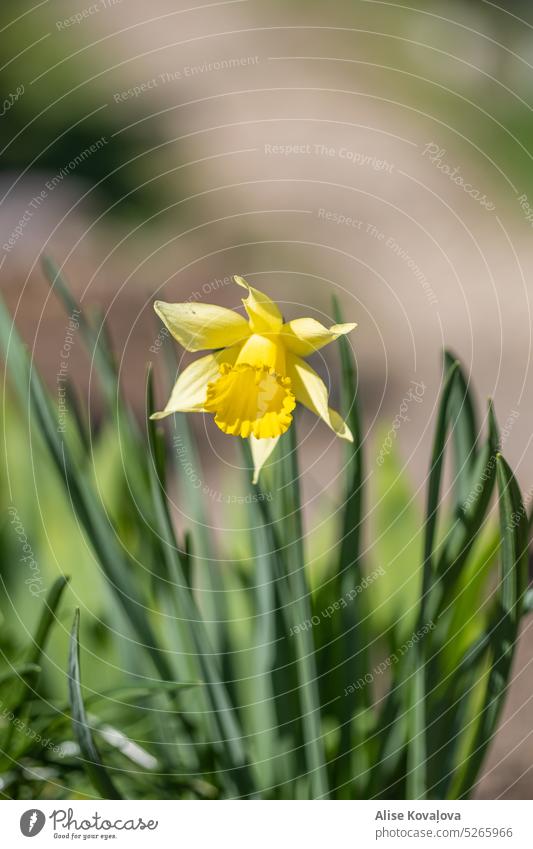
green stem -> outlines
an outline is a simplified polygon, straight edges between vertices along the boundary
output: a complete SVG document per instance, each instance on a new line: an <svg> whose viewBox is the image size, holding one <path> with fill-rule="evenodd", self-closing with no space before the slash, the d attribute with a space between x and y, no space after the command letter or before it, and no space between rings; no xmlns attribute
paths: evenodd
<svg viewBox="0 0 533 849"><path fill-rule="evenodd" d="M320 701L314 643L312 632L307 629L300 629L295 636L297 670L301 696L302 714L302 727L307 760L312 776L312 789L314 797L327 797L329 792L324 750L321 731ZM312 614L309 598L310 592L305 572L305 560L303 546L303 533L300 497L298 458L296 444L295 427L290 428L289 455L288 463L283 465L290 476L283 489L285 523L287 532L286 543L283 550L286 561L288 584L291 598L290 605L296 623L309 621Z"/></svg>

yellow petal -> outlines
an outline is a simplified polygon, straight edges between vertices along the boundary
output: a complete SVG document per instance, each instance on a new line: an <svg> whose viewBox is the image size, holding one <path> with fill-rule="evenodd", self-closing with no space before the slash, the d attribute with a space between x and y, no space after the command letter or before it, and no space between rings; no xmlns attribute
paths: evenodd
<svg viewBox="0 0 533 849"><path fill-rule="evenodd" d="M328 407L329 421L332 428L339 437L345 439L350 442L353 442L353 436L349 427L342 417L337 411L330 407Z"/></svg>
<svg viewBox="0 0 533 849"><path fill-rule="evenodd" d="M161 419L175 412L203 412L206 399L208 384L220 375L220 366L224 363L233 364L237 358L239 346L235 346L231 349L222 351L217 354L209 354L196 360L184 369L178 377L166 406L163 411L154 413L150 418L154 419Z"/></svg>
<svg viewBox="0 0 533 849"><path fill-rule="evenodd" d="M287 430L292 421L292 411L296 404L289 379L282 377L267 366L255 366L242 363L233 366L226 364L221 366L219 377L208 385L204 410L215 413L215 423L226 434L248 438L253 434L257 439L266 439L279 436Z"/></svg>
<svg viewBox="0 0 533 849"><path fill-rule="evenodd" d="M340 437L349 441L353 441L353 437L348 426L337 412L328 406L328 393L327 388L320 376L302 359L290 353L287 358L287 373L291 380L291 385L297 401L305 406L318 416Z"/></svg>
<svg viewBox="0 0 533 849"><path fill-rule="evenodd" d="M286 351L284 346L280 342L280 337L276 335L267 336L254 333L241 345L237 363L239 364L243 363L253 366L267 366L279 374L284 376L286 368Z"/></svg>
<svg viewBox="0 0 533 849"><path fill-rule="evenodd" d="M306 357L345 334L351 332L357 325L353 323L339 324L333 325L328 329L319 322L312 318L299 318L284 324L281 331L282 341L291 352L301 357Z"/></svg>
<svg viewBox="0 0 533 849"><path fill-rule="evenodd" d="M248 290L248 297L242 300L250 320L250 325L253 331L260 333L276 333L280 331L283 321L281 313L278 307L268 296L251 286L242 278L242 277L236 276L233 278L238 285Z"/></svg>
<svg viewBox="0 0 533 849"><path fill-rule="evenodd" d="M245 318L236 312L219 306L200 303L182 303L172 304L159 301L155 301L154 306L155 311L175 339L187 350L193 352L208 349L215 349L232 346L250 335L250 327Z"/></svg>
<svg viewBox="0 0 533 849"><path fill-rule="evenodd" d="M279 441L280 437L278 436L271 438L261 439L257 439L252 435L249 440L254 466L253 484L257 484L261 470L271 455Z"/></svg>

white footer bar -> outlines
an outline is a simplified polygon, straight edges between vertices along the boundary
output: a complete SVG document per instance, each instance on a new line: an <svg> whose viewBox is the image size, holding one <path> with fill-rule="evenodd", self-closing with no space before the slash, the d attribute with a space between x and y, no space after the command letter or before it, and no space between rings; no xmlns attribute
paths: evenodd
<svg viewBox="0 0 533 849"><path fill-rule="evenodd" d="M286 849L300 847L304 849L328 849L333 845L363 849L372 846L421 848L438 847L502 847L512 849L531 849L531 801L424 802L324 801L264 801L83 801L47 802L3 801L0 808L2 826L0 843L7 848L20 846L45 847L77 844L81 845L129 847L208 847L212 849Z"/></svg>

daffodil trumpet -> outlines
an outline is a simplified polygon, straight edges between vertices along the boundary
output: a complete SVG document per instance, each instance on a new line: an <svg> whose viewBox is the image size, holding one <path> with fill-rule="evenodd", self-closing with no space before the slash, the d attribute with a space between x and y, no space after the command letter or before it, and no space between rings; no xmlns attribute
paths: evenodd
<svg viewBox="0 0 533 849"><path fill-rule="evenodd" d="M180 373L164 410L153 414L152 418L159 419L177 412L205 412L213 414L216 425L226 434L249 439L254 463L254 484L281 436L291 425L296 404L300 403L317 415L342 439L353 441L350 429L339 413L329 407L327 386L304 359L355 328L355 323L337 324L327 328L313 318L299 318L285 323L278 307L270 298L247 283L243 278L235 276L235 283L248 291L243 301L247 318L232 310L220 306L189 302L174 304L156 301L153 308L174 338L189 352L208 350L212 352L197 359Z"/></svg>

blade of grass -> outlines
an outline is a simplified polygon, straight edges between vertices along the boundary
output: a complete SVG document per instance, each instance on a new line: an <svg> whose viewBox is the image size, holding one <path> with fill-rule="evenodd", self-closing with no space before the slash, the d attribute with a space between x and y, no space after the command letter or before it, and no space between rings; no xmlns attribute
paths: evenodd
<svg viewBox="0 0 533 849"><path fill-rule="evenodd" d="M296 428L293 424L284 440L280 440L281 451L278 455L278 466L282 483L275 493L281 504L281 518L275 531L275 518L272 514L268 500L257 484L258 502L262 507L266 530L280 556L285 579L278 582L286 623L295 626L311 619L311 610L309 600L310 592L305 573L305 567L296 439ZM297 684L301 701L301 722L307 768L310 778L313 798L326 798L329 792L321 725L321 714L313 634L307 629L295 629L293 638L296 651Z"/></svg>
<svg viewBox="0 0 533 849"><path fill-rule="evenodd" d="M209 635L210 641L216 651L223 652L227 650L225 621L228 617L223 572L216 560L216 552L210 532L210 520L204 508L205 497L202 493L206 487L199 488L191 484L191 478L184 471L184 465L178 456L178 450L174 450L174 463L181 497L187 505L187 512L193 522L194 554L189 563L192 582L198 593L199 604ZM186 415L177 413L173 418L175 445L179 446L182 458L186 458L186 468L192 468L198 479L203 479L203 472L195 437Z"/></svg>
<svg viewBox="0 0 533 849"><path fill-rule="evenodd" d="M222 572L216 561L216 549L210 529L210 522L205 510L204 488L194 485L197 479L204 477L196 439L187 414L177 413L172 416L173 436L173 447L172 458L181 497L187 505L187 513L193 525L195 545L191 548L196 557L191 557L189 561L190 582L197 590L201 601L200 606L212 645L218 652L227 652L227 629L224 624L228 617L228 612ZM163 349L167 371L172 381L175 380L178 366L175 346L170 339ZM193 479L187 471L192 470L194 474Z"/></svg>
<svg viewBox="0 0 533 849"><path fill-rule="evenodd" d="M215 722L237 786L242 796L254 793L254 787L243 742L243 735L226 688L222 681L206 629L184 575L183 563L175 537L166 499L163 494L160 480L157 475L154 463L149 463L151 489L159 531L163 544L163 550L170 578L174 586L173 599L176 604L178 622L189 628L188 632L185 636L193 651L192 657L196 657L202 677L205 682ZM149 442L152 456L154 455L156 436L156 426L154 420L148 419ZM153 404L153 392L151 386L151 373L149 371L147 393L148 404ZM148 407L149 414L153 411Z"/></svg>
<svg viewBox="0 0 533 849"><path fill-rule="evenodd" d="M310 630L304 629L296 635L296 641L299 672L299 683L302 695L304 739L312 771L309 779L314 797L327 798L329 791L321 724L321 713L313 635ZM292 532L287 541L286 551L287 563L292 588L296 622L306 622L311 618L310 591L306 576L303 543L303 526L300 496L300 480L295 426L289 429L290 439L289 463L287 469L291 486L286 488L287 500L287 517L291 519Z"/></svg>
<svg viewBox="0 0 533 849"><path fill-rule="evenodd" d="M61 576L57 578L45 597L41 614L39 618L35 632L32 638L31 644L25 653L25 661L28 672L23 676L23 680L13 687L10 696L10 701L13 709L20 713L26 701L33 696L42 657L50 631L56 619L56 613L64 590L68 584L69 578ZM29 669L35 670L32 674Z"/></svg>
<svg viewBox="0 0 533 849"><path fill-rule="evenodd" d="M35 664L31 663L25 663L23 664L15 665L14 667L0 675L0 686L9 681L10 682L13 678L17 679L21 677L33 676L40 673L41 668Z"/></svg>
<svg viewBox="0 0 533 849"><path fill-rule="evenodd" d="M59 269L50 257L44 255L41 262L45 276L51 287L62 303L68 315L74 316L77 321L89 355L94 359L94 366L103 390L108 410L113 410L117 402L117 384L115 366L111 353L106 344L106 337L101 333L99 334L87 319L80 305L72 295Z"/></svg>
<svg viewBox="0 0 533 849"><path fill-rule="evenodd" d="M149 524L151 520L150 511L151 502L146 497L147 485L142 436L136 420L120 391L118 375L106 326L101 315L95 312L94 321L100 320L99 328L88 318L81 306L72 295L68 285L59 269L49 257L43 257L42 262L43 271L52 289L62 303L67 314L75 319L79 325L79 330L89 356L94 363L96 373L103 392L105 410L114 420L121 448L121 452L124 457L137 456L137 463L123 464L123 471L132 499L132 506L143 521ZM87 444L83 418L74 403L72 410L78 425L79 438ZM69 389L71 399L74 393Z"/></svg>
<svg viewBox="0 0 533 849"><path fill-rule="evenodd" d="M126 555L93 488L91 480L81 472L71 455L68 445L58 432L51 409L50 399L29 359L28 354L3 304L0 300L0 342L6 352L9 367L13 369L13 382L24 405L29 405L30 423L44 441L68 493L71 505L81 524L103 570L139 641L149 654L155 667L163 679L172 681L174 677L166 655L158 645L146 613L147 608L131 577L131 572Z"/></svg>
<svg viewBox="0 0 533 849"><path fill-rule="evenodd" d="M40 672L40 664L49 634L56 618L56 611L58 607L64 590L68 583L69 579L61 576L54 583L47 594L32 642L26 653L25 662L26 672L21 674L20 679L10 688L9 701L12 710L16 717L27 725L26 720L29 714L28 703L33 699ZM15 727L14 721L8 726L3 744L3 751L6 752L11 748Z"/></svg>
<svg viewBox="0 0 533 849"><path fill-rule="evenodd" d="M447 425L449 420L449 407L457 375L458 363L454 362L448 369L442 391L438 413L429 474L425 527L425 535L423 561L422 595L420 600L417 632L429 624L427 620L430 607L430 596L435 585L434 549L438 515L440 489L446 442ZM427 782L426 778L427 756L426 729L427 721L426 683L427 669L427 637L416 642L411 653L410 662L405 665L412 682L407 689L408 697L408 751L406 792L409 799L426 799Z"/></svg>
<svg viewBox="0 0 533 849"><path fill-rule="evenodd" d="M358 380L356 362L348 340L344 335L338 340L341 363L341 410L352 432L354 442L347 444L345 454L346 460L345 471L347 483L344 497L336 599L351 598L350 605L341 609L339 619L340 628L336 638L340 648L339 675L333 686L342 694L352 681L362 679L369 670L368 646L370 638L366 627L361 593L351 591L361 586L363 575L360 553L363 512L363 487L364 467L362 441L362 429L357 390ZM334 783L338 785L346 781L353 768L351 748L352 720L354 713L369 707L371 699L371 688L364 687L355 691L352 698L342 697L336 702L340 733L339 753L333 767ZM343 323L343 317L338 300L333 298L333 312L336 323Z"/></svg>
<svg viewBox="0 0 533 849"><path fill-rule="evenodd" d="M456 518L446 536L436 568L437 573L444 576L447 585L453 582L462 568L472 548L486 517L496 480L496 456L499 449L499 436L492 403L489 399L488 413L489 431L487 441L474 460L468 478L468 490L462 502L456 505Z"/></svg>
<svg viewBox="0 0 533 849"><path fill-rule="evenodd" d="M43 608L27 658L28 663L39 664L51 629L56 619L56 612L63 594L70 580L68 576L60 576L55 581L47 594L44 603Z"/></svg>
<svg viewBox="0 0 533 849"><path fill-rule="evenodd" d="M451 798L450 791L464 738L464 732L471 723L468 717L472 715L477 690L483 678L482 673L489 647L489 642L486 632L466 650L456 667L455 674L447 679L442 698L433 705L432 712L438 719L439 724L446 726L446 736L434 748L433 756L438 765L434 770L430 782L433 797L438 799ZM433 738L433 729L429 738Z"/></svg>
<svg viewBox="0 0 533 849"><path fill-rule="evenodd" d="M393 684L408 697L408 715L412 724L414 715L417 721L409 727L408 793L410 798L419 797L424 791L424 785L432 785L439 799L440 791L435 783L435 772L442 773L444 739L451 740L450 746L454 745L450 729L451 720L448 715L443 718L440 729L434 718L443 714L438 702L440 658L436 655L428 658L430 642L438 644L439 618L444 607L451 606L454 580L460 575L486 515L495 479L495 458L498 441L498 435L492 407L489 402L489 434L486 445L477 455L471 469L469 486L475 497L471 500L469 492L466 497L467 505L460 512L461 518L452 528L447 542L435 568L425 570L426 587L430 589L424 593L424 616L419 615L417 629L429 621L438 623L431 639L426 638L416 645L407 663L399 665L399 671L405 675L408 686L403 686L400 680ZM453 387L446 400L446 383L442 397L433 456L442 459L446 430L455 421L446 403L453 404ZM430 491L434 494L427 511L436 510L440 480L430 482ZM380 749L380 760L391 747L385 732ZM395 698L398 722L402 721L401 699ZM402 749L396 744L394 751L394 764L398 761ZM442 467L432 462L432 470L440 476ZM451 683L446 688L444 697L449 703ZM433 548L426 538L426 557ZM434 540L435 527L430 527L428 536ZM398 737L395 731L395 723L391 723L390 734ZM431 706L428 707L427 692L431 693ZM414 762L419 768L418 774L412 768ZM458 702L460 710L464 708L463 702ZM471 436L475 430L467 427Z"/></svg>
<svg viewBox="0 0 533 849"><path fill-rule="evenodd" d="M437 419L430 466L426 510L423 564L424 579L423 584L422 607L426 604L425 600L426 592L430 586L434 572L433 559L439 504L439 497L446 443L447 426L449 419L449 405L451 400L459 364L455 361L448 369L442 391Z"/></svg>
<svg viewBox="0 0 533 849"><path fill-rule="evenodd" d="M523 611L523 603L527 587L528 530L526 513L517 483L508 465L502 456L497 455L497 475L499 498L501 542L500 556L501 560L501 575L497 599L489 626L491 653L491 666L489 671L484 703L479 716L479 722L470 752L460 770L456 793L456 798L470 795L487 749L495 732L506 694L513 659L517 643L519 625Z"/></svg>
<svg viewBox="0 0 533 849"><path fill-rule="evenodd" d="M255 497L249 507L257 514L257 521L251 524L255 527L254 542L257 534L262 532L265 546L264 557L268 559L268 568L272 577L273 611L269 622L264 626L269 633L273 633L275 642L270 680L274 712L277 719L276 742L270 753L275 760L277 791L284 798L291 798L292 788L291 778L298 769L305 768L307 762L305 752L302 758L301 711L299 691L295 686L294 670L297 664L295 645L291 637L292 629L295 624L291 607L291 594L285 562L282 556L282 509L276 510L280 499L274 499L272 494L281 492L283 481L279 470L280 454L286 447L281 441L272 458L277 461L274 466L267 464L261 475L261 484L252 485ZM253 461L248 440L241 440L244 467L250 480Z"/></svg>
<svg viewBox="0 0 533 849"><path fill-rule="evenodd" d="M122 799L121 795L115 786L101 758L88 723L81 690L79 650L79 623L80 617L79 610L76 610L71 635L69 655L68 684L74 734L80 748L81 757L84 770L98 793L105 799Z"/></svg>
<svg viewBox="0 0 533 849"><path fill-rule="evenodd" d="M448 412L454 447L454 482L457 503L462 504L467 498L471 488L471 477L476 457L476 443L478 436L478 427L475 409L464 372L457 359L450 351L445 351L444 358L446 372L456 364L456 376L450 396Z"/></svg>
<svg viewBox="0 0 533 849"><path fill-rule="evenodd" d="M447 656L455 651L460 639L450 641L449 636L454 617L459 580L486 517L496 478L496 459L498 448L498 434L491 402L489 400L489 432L486 443L478 453L469 481L470 490L464 503L457 507L458 518L452 527L437 566L440 581L433 594L430 616L439 623L432 640L438 647L429 662L426 676L428 689L431 695L429 712L433 718L428 736L428 757L427 770L428 780L437 793L442 792L442 770L444 762L453 760L460 744L460 740L454 729L460 725L462 715L472 700L468 698L460 699L455 716L453 708L453 688L457 678L456 674L450 679L450 662ZM487 567L481 570L481 579L486 578ZM480 577L475 575L475 585L479 587Z"/></svg>
<svg viewBox="0 0 533 849"><path fill-rule="evenodd" d="M254 529L252 534L253 574L250 596L253 604L253 630L250 648L246 654L250 656L248 676L246 683L246 706L243 710L243 719L250 734L255 757L253 767L256 773L259 790L268 795L276 784L278 735L279 731L276 710L272 671L275 664L276 646L276 606L274 569L266 535L261 525L260 513L255 504L250 504L251 525Z"/></svg>

